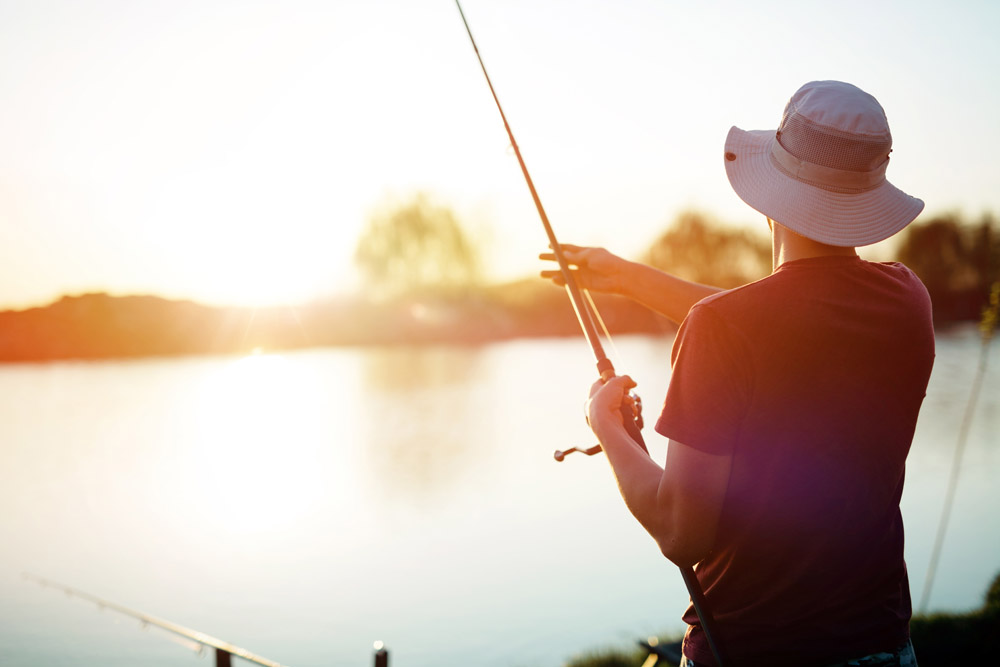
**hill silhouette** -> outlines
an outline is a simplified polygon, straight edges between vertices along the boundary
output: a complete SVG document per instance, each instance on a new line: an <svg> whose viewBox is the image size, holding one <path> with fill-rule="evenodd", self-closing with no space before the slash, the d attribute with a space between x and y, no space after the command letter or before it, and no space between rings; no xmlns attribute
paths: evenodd
<svg viewBox="0 0 1000 667"><path fill-rule="evenodd" d="M309 347L445 343L476 344L519 337L578 336L576 319L563 293L539 281L524 281L507 285L486 287L459 295L439 294L413 294L390 301L370 302L358 298L315 303L296 307L240 308L217 308L186 301L174 301L152 296L115 297L101 292L64 297L49 306L0 313L0 362L32 362L75 359L85 360L187 355L246 354L258 349L285 350ZM667 331L670 324L636 305L621 300L594 297L608 326L618 332Z"/></svg>
<svg viewBox="0 0 1000 667"><path fill-rule="evenodd" d="M502 285L422 286L388 298L370 299L363 295L293 307L221 308L151 296L112 296L102 293L67 296L45 307L0 312L0 362L31 362L74 359L80 360L211 354L246 354L256 349L284 350L308 347L447 343L469 345L522 337L577 336L580 329L564 292L539 279L527 279ZM976 224L965 223L955 214L915 223L901 237L897 255L921 277L931 293L937 323L978 319L993 283L1000 279L1000 245L993 217L985 216ZM742 230L731 230L695 213L685 213L648 251L642 259L690 279L731 287L761 277L767 273L767 249L762 240ZM624 299L595 294L594 299L611 333L660 333L673 330L674 324Z"/></svg>

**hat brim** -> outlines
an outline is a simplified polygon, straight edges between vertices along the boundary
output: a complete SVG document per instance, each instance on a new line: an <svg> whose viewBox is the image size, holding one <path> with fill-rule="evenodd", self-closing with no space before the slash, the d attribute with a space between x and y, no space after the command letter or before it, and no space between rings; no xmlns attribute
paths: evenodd
<svg viewBox="0 0 1000 667"><path fill-rule="evenodd" d="M805 237L830 245L845 247L870 245L888 238L909 224L924 208L924 201L908 195L886 181L873 189L858 193L833 192L795 179L780 169L772 157L771 146L776 139L776 131L746 131L732 126L727 137L725 147L725 169L731 185L742 201L769 218Z"/></svg>

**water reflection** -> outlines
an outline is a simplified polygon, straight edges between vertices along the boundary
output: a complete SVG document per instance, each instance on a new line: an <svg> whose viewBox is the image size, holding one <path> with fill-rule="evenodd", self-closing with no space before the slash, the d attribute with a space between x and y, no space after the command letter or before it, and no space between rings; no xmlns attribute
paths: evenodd
<svg viewBox="0 0 1000 667"><path fill-rule="evenodd" d="M363 380L368 401L364 408L363 432L366 460L376 483L386 498L395 502L424 503L442 499L453 493L453 487L465 474L480 450L482 434L493 420L485 384L487 354L482 348L430 346L368 349L364 351Z"/></svg>
<svg viewBox="0 0 1000 667"><path fill-rule="evenodd" d="M364 360L364 374L365 389L388 392L398 392L465 384L481 373L479 365L483 356L483 348L476 347L420 346L369 347L360 350Z"/></svg>

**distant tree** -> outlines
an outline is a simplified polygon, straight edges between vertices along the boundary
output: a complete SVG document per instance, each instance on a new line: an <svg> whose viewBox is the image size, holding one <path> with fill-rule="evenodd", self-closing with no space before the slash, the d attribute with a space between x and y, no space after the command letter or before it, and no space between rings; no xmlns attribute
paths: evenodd
<svg viewBox="0 0 1000 667"><path fill-rule="evenodd" d="M939 320L976 319L988 297L991 284L1000 278L1000 232L992 216L986 215L977 224L964 223L957 214L946 214L913 224L901 236L897 252L898 259L914 271L925 284L933 302L935 318Z"/></svg>
<svg viewBox="0 0 1000 667"><path fill-rule="evenodd" d="M749 230L724 227L703 214L695 211L687 211L680 214L669 229L648 249L643 261L685 279L726 288L737 286L768 275L771 269L771 249L764 234L755 233Z"/></svg>
<svg viewBox="0 0 1000 667"><path fill-rule="evenodd" d="M383 296L394 296L414 292L459 290L480 282L480 253L449 208L433 204L427 195L420 193L405 203L385 206L370 217L356 248L354 258L370 289Z"/></svg>

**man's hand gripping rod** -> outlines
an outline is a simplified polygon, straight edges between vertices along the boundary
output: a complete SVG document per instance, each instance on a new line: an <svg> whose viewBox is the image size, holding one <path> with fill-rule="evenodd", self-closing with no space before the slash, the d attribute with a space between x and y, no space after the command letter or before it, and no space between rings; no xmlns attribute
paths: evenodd
<svg viewBox="0 0 1000 667"><path fill-rule="evenodd" d="M602 379L606 381L615 375L613 365L603 351L591 313L571 272L546 215L490 79L459 1L455 1L507 132L510 141L544 227L554 254L566 283L568 292L579 322L597 360L597 368ZM714 630L714 622L698 580L692 567L681 567L681 573L710 648L719 667L726 664ZM626 401L621 407L623 420L626 430L639 447L648 452L632 408ZM555 453L556 460L561 461L565 455L574 451L581 451L589 455L596 453L602 449L598 446L583 450L577 448Z"/></svg>
<svg viewBox="0 0 1000 667"><path fill-rule="evenodd" d="M585 337L590 345L597 361L597 369L602 380L606 381L615 376L615 371L612 363L604 352L590 308L585 300L553 231L491 81L459 1L455 1L494 100L499 111L511 145L531 194L555 257L565 281L568 294ZM634 410L626 402L621 408L624 425L630 436L644 451L648 451L644 443ZM587 449L573 448L568 450L555 452L555 459L560 462L567 454L579 451L591 456L602 450L598 445Z"/></svg>
<svg viewBox="0 0 1000 667"><path fill-rule="evenodd" d="M628 396L632 401L633 407L629 410L627 404L623 404L621 409L624 423L628 424L627 418L631 418L634 422L636 430L640 432L643 427L642 406L641 398L633 392L630 392ZM602 451L602 445L598 444L588 448L584 448L574 447L567 450L556 450L554 453L555 460L560 462L564 460L565 456L571 453L578 452L588 456L592 456ZM640 439L636 441L645 448L640 434Z"/></svg>

